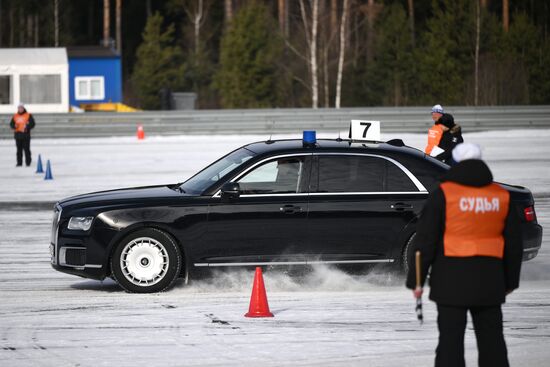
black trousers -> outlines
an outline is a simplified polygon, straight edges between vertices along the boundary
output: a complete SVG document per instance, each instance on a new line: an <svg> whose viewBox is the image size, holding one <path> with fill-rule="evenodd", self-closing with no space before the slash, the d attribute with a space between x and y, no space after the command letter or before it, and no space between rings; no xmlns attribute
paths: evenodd
<svg viewBox="0 0 550 367"><path fill-rule="evenodd" d="M436 352L435 366L442 366L449 367L458 366L465 367L464 350L464 335L467 322L467 311L469 310L471 314L474 326L478 349L478 365L481 367L508 367L507 350L503 335L502 316L501 305L472 307L449 306L437 304L438 312L439 342Z"/></svg>
<svg viewBox="0 0 550 367"><path fill-rule="evenodd" d="M30 136L26 136L22 137L18 137L15 139L17 150L16 156L17 160L17 165L22 165L22 161L23 151L25 155L25 163L28 167L30 165L32 160L30 148L30 140L31 140Z"/></svg>

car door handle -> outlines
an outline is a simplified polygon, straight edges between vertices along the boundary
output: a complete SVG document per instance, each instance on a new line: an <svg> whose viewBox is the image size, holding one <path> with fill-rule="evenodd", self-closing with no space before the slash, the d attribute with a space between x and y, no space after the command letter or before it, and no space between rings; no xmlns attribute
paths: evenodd
<svg viewBox="0 0 550 367"><path fill-rule="evenodd" d="M395 203L390 206L391 208L397 211L403 211L408 209L412 209L414 207L410 204L404 203Z"/></svg>
<svg viewBox="0 0 550 367"><path fill-rule="evenodd" d="M280 211L286 214L293 214L297 212L301 212L302 210L302 208L301 207L289 204L287 205L282 205L284 206L280 207Z"/></svg>

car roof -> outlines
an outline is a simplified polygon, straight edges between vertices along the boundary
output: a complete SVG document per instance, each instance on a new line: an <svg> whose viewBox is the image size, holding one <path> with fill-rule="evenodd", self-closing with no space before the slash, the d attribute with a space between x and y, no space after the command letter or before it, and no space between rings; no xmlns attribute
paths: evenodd
<svg viewBox="0 0 550 367"><path fill-rule="evenodd" d="M377 153L390 153L392 152L404 154L421 158L425 158L425 153L415 148L404 145L402 141L398 140L393 140L388 142L370 141L360 141L345 139L317 139L315 146L304 146L302 139L285 139L283 140L270 140L251 143L243 147L259 155L268 155L280 153L282 154L292 152L322 152L327 151L334 152Z"/></svg>

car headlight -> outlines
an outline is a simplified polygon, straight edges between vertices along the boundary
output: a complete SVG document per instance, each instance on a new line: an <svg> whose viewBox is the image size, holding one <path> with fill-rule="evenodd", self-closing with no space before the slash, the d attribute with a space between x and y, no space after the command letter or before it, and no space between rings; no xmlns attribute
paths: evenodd
<svg viewBox="0 0 550 367"><path fill-rule="evenodd" d="M69 221L68 228L68 229L73 230L79 230L86 231L90 229L93 219L93 217L71 217Z"/></svg>

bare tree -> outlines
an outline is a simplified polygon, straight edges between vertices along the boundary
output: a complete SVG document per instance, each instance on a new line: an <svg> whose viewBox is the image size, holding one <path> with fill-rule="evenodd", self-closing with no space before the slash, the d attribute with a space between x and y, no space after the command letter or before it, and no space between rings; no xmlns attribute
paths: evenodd
<svg viewBox="0 0 550 367"><path fill-rule="evenodd" d="M2 47L3 43L3 31L2 33L3 27L3 22L2 15L3 17L2 6L2 0L0 0L0 47Z"/></svg>
<svg viewBox="0 0 550 367"><path fill-rule="evenodd" d="M33 15L29 13L28 13L26 17L27 23L26 42L25 42L28 47L32 46L33 36Z"/></svg>
<svg viewBox="0 0 550 367"><path fill-rule="evenodd" d="M361 5L360 10L365 14L367 19L367 23L366 44L365 43L366 51L366 55L367 63L369 63L373 60L374 54L374 24L379 13L383 8L383 4L378 4L373 0L368 0L368 4Z"/></svg>
<svg viewBox="0 0 550 367"><path fill-rule="evenodd" d="M479 55L480 37L481 17L481 13L479 0L476 0L476 33L475 56L475 69L474 84L475 82L474 89L474 105L477 106L478 104L478 97L479 75Z"/></svg>
<svg viewBox="0 0 550 367"><path fill-rule="evenodd" d="M299 0L301 13L305 31L306 39L309 50L309 67L311 82L312 108L318 108L319 104L318 77L317 44L318 32L319 4L319 0L311 0L311 19L309 19L308 12L304 3L304 0ZM311 29L309 24L311 20Z"/></svg>
<svg viewBox="0 0 550 367"><path fill-rule="evenodd" d="M39 45L39 18L38 14L35 14L34 17L34 47L38 47Z"/></svg>
<svg viewBox="0 0 550 367"><path fill-rule="evenodd" d="M233 7L232 0L224 0L225 21L225 23L226 27L231 21L233 17Z"/></svg>
<svg viewBox="0 0 550 367"><path fill-rule="evenodd" d="M189 6L183 5L185 11L194 27L194 47L195 55L199 54L200 48L200 35L202 26L206 20L206 13L205 9L209 8L209 4L204 5L204 0L195 0L195 5L192 9Z"/></svg>
<svg viewBox="0 0 550 367"><path fill-rule="evenodd" d="M9 47L14 47L15 41L15 36L14 32L15 26L14 22L15 16L15 11L12 3L11 5L10 3L9 18L11 21L11 25L9 28Z"/></svg>
<svg viewBox="0 0 550 367"><path fill-rule="evenodd" d="M121 20L122 4L122 0L116 0L116 47L119 54L122 54L122 31Z"/></svg>
<svg viewBox="0 0 550 367"><path fill-rule="evenodd" d="M509 28L509 0L502 0L502 16L503 28L504 32L508 32Z"/></svg>
<svg viewBox="0 0 550 367"><path fill-rule="evenodd" d="M279 24L281 32L285 37L289 37L288 12L288 1L286 0L278 0L278 14Z"/></svg>
<svg viewBox="0 0 550 367"><path fill-rule="evenodd" d="M415 26L414 5L414 0L408 0L409 23L409 24L411 35L411 44L414 49L416 43L415 40Z"/></svg>
<svg viewBox="0 0 550 367"><path fill-rule="evenodd" d="M59 0L54 0L54 45L55 47L59 47Z"/></svg>
<svg viewBox="0 0 550 367"><path fill-rule="evenodd" d="M19 6L18 11L18 26L19 32L18 30L19 40L19 45L20 47L24 47L24 21L24 15L23 8Z"/></svg>
<svg viewBox="0 0 550 367"><path fill-rule="evenodd" d="M349 8L349 0L343 0L343 8L341 21L340 26L340 48L338 61L337 82L336 87L335 108L340 108L341 100L341 89L343 73L344 62L346 43L346 35L347 23Z"/></svg>
<svg viewBox="0 0 550 367"><path fill-rule="evenodd" d="M110 42L110 0L103 0L104 11L103 14L103 45L104 47L108 47Z"/></svg>
<svg viewBox="0 0 550 367"><path fill-rule="evenodd" d="M337 32L338 26L338 0L330 0L330 28L331 34L333 34Z"/></svg>
<svg viewBox="0 0 550 367"><path fill-rule="evenodd" d="M151 0L146 0L146 17L149 18L152 14L152 5Z"/></svg>

